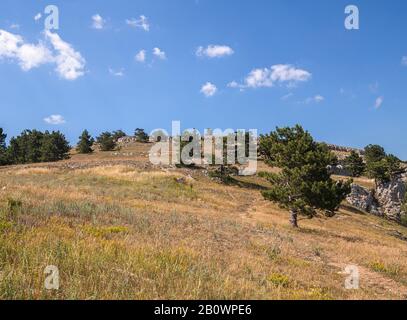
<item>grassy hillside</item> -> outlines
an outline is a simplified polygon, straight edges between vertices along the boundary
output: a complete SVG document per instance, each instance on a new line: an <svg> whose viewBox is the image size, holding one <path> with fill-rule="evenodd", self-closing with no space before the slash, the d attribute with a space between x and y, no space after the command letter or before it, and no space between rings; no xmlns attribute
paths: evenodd
<svg viewBox="0 0 407 320"><path fill-rule="evenodd" d="M139 144L116 153L98 153L89 156L75 155L69 160L57 163L0 168L0 299L228 299L398 299L407 297L407 242L401 238L407 237L407 229L381 219L370 216L344 205L336 217L329 219L322 216L312 220L301 220L299 231L289 228L287 212L262 199L259 190L267 187L267 182L257 177L234 179L227 186L213 181L201 170L154 168L148 162L148 146ZM44 270L47 265L56 265L59 269L61 278L59 291L47 291L44 287ZM361 290L346 290L344 268L350 264L359 265L361 276Z"/></svg>

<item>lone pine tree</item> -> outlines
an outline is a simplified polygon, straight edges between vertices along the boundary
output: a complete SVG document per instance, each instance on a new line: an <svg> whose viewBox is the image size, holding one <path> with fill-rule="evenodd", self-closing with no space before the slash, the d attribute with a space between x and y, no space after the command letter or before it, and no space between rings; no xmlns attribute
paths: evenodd
<svg viewBox="0 0 407 320"><path fill-rule="evenodd" d="M290 211L290 222L293 227L298 227L298 215L302 214L312 218L319 210L323 210L327 216L333 216L338 209L340 204L350 192L351 179L346 182L340 181L336 182L332 180L327 168L337 160L325 144L315 142L310 134L298 125L292 128L278 128L269 135L262 136L262 146L269 148L263 152L267 154L266 163L282 170L278 173L262 173L261 175L270 181L272 185L269 190L261 192L265 198L277 203Z"/></svg>
<svg viewBox="0 0 407 320"><path fill-rule="evenodd" d="M92 138L87 130L84 130L79 138L79 141L77 145L77 149L78 153L83 154L88 154L93 152L93 151L92 147L94 143L94 139Z"/></svg>

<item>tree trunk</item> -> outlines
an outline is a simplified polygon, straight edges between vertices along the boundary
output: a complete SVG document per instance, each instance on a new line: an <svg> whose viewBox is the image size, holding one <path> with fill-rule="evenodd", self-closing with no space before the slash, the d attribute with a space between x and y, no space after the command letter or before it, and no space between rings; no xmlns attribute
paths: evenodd
<svg viewBox="0 0 407 320"><path fill-rule="evenodd" d="M297 220L298 216L298 212L296 210L292 209L290 211L290 223L292 227L297 228L298 228L298 222Z"/></svg>

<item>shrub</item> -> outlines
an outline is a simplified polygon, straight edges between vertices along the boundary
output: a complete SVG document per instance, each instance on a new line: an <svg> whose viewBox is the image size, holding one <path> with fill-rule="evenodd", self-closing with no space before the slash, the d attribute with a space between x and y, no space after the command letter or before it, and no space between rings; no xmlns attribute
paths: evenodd
<svg viewBox="0 0 407 320"><path fill-rule="evenodd" d="M286 276L282 274L276 273L272 273L274 274L269 275L267 279L270 282L274 285L279 287L283 287L285 288L289 286L290 284L290 279Z"/></svg>
<svg viewBox="0 0 407 320"><path fill-rule="evenodd" d="M115 149L117 145L113 135L109 132L104 132L98 137L97 138L97 142L100 146L100 150L103 151L111 151Z"/></svg>
<svg viewBox="0 0 407 320"><path fill-rule="evenodd" d="M18 215L21 211L23 206L22 201L13 199L14 198L8 198L7 201L6 208L3 214L3 217L1 217L7 221L10 220L14 220Z"/></svg>
<svg viewBox="0 0 407 320"><path fill-rule="evenodd" d="M145 143L149 141L149 137L147 133L146 133L144 129L138 128L135 130L135 134L136 141L140 142Z"/></svg>
<svg viewBox="0 0 407 320"><path fill-rule="evenodd" d="M123 131L121 130L116 130L118 131L114 131L112 135L113 135L114 142L115 141L117 142L119 139L124 137L128 135Z"/></svg>

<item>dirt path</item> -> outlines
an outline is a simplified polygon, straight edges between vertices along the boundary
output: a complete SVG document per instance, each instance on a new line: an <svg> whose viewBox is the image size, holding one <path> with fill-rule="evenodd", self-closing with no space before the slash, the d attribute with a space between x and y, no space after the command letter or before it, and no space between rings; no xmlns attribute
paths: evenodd
<svg viewBox="0 0 407 320"><path fill-rule="evenodd" d="M373 272L365 267L357 265L350 263L348 264L335 262L331 262L327 264L340 270L339 273L342 274L346 274L345 269L348 265L354 265L358 268L360 280L360 285L361 289L369 289L375 292L378 299L386 299L390 294L393 296L397 296L401 299L407 299L407 287L398 282L383 275L377 272Z"/></svg>

